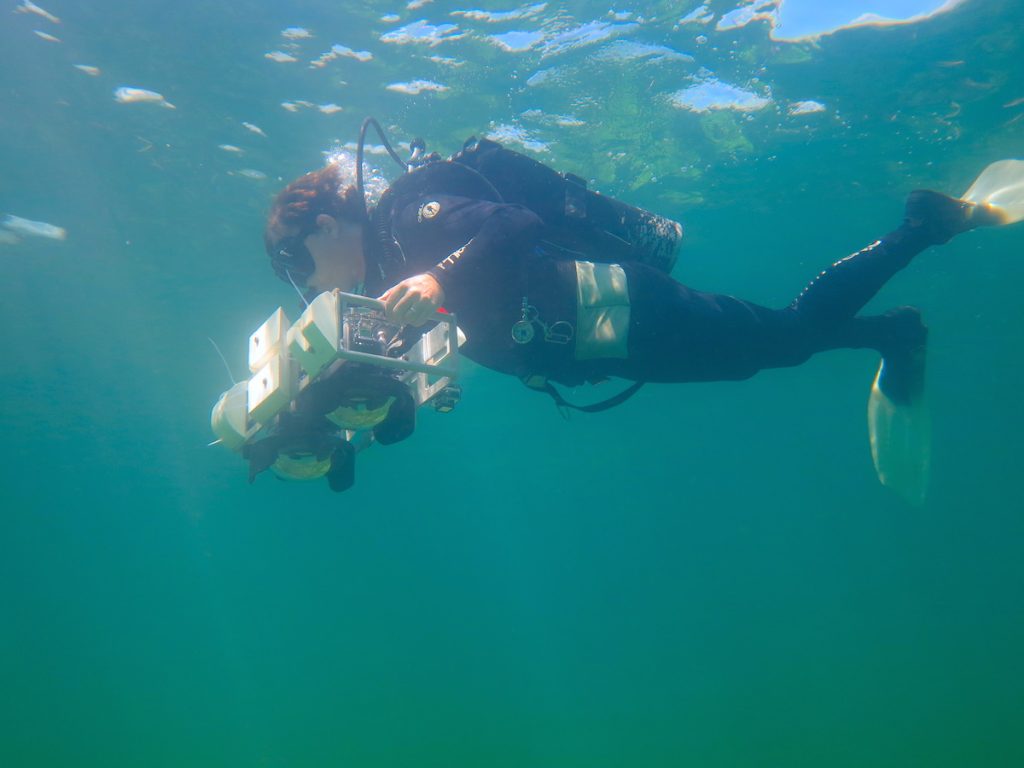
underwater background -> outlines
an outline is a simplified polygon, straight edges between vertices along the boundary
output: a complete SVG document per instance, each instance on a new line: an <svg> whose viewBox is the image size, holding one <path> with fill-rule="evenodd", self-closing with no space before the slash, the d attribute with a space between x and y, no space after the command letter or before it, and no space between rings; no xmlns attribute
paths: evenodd
<svg viewBox="0 0 1024 768"><path fill-rule="evenodd" d="M864 407L878 360L868 351L838 351L739 383L648 386L621 408L563 419L550 401L509 378L466 364L463 400L452 414L422 413L413 438L359 455L357 486L339 496L322 483L246 482L245 462L210 441L209 408L231 381L209 338L221 348L236 378L245 375L247 336L279 305L295 318L298 297L270 271L261 241L263 217L276 190L355 139L363 117L376 116L397 144L418 136L446 156L471 135L493 137L623 200L681 220L688 232L674 276L690 285L782 307L822 268L897 226L907 191L923 186L960 194L991 160L1024 156L1024 5L1015 0L970 0L917 22L788 39L776 2L535 3L235 1L5 3L0 9L0 213L62 227L37 234L7 226L0 248L0 766L82 766L1018 766L1024 764L1024 493L1022 479L1024 226L974 232L924 254L889 283L868 309L916 304L930 326L929 393L935 426L929 500L912 508L877 483L868 448ZM114 97L120 87L147 89L145 101ZM386 176L397 170L386 156L370 155Z"/></svg>

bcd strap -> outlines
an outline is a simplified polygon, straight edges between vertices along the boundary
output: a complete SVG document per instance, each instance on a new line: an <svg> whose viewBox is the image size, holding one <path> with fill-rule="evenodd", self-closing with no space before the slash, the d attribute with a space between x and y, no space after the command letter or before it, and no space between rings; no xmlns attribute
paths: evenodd
<svg viewBox="0 0 1024 768"><path fill-rule="evenodd" d="M638 381L616 395L603 401L587 405L578 405L568 402L544 376L526 376L521 379L527 387L535 391L547 393L554 401L557 407L570 409L588 413L594 413L604 411L623 403L639 391L645 382Z"/></svg>

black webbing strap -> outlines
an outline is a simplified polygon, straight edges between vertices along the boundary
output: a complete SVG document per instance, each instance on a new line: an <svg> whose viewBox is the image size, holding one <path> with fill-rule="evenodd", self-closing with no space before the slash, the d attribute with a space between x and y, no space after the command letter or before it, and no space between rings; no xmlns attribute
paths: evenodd
<svg viewBox="0 0 1024 768"><path fill-rule="evenodd" d="M588 413L600 412L622 404L631 397L643 386L645 382L638 381L616 395L603 401L587 405L576 405L566 401L550 382L544 379L542 384L533 384L528 380L532 377L525 377L523 380L527 387L536 391L546 392L554 401L559 408L566 408Z"/></svg>

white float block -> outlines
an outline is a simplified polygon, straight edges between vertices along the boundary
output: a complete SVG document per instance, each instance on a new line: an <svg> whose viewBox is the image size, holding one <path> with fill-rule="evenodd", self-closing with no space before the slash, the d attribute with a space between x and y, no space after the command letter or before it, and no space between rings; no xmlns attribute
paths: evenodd
<svg viewBox="0 0 1024 768"><path fill-rule="evenodd" d="M211 413L211 426L212 430L222 444L232 450L238 451L243 447L249 436L247 414L247 392L248 382L243 381L236 384L220 396Z"/></svg>
<svg viewBox="0 0 1024 768"><path fill-rule="evenodd" d="M290 322L282 308L278 308L249 338L249 353L248 358L250 372L254 374L265 366L273 355L283 352L283 345Z"/></svg>
<svg viewBox="0 0 1024 768"><path fill-rule="evenodd" d="M283 408L289 404L294 396L293 380L286 355L279 354L271 358L263 368L256 372L247 384L248 404L248 414L252 420L261 424L266 424Z"/></svg>
<svg viewBox="0 0 1024 768"><path fill-rule="evenodd" d="M339 346L340 321L338 295L332 292L324 292L315 298L288 332L288 348L294 358L311 379L328 365L336 359Z"/></svg>

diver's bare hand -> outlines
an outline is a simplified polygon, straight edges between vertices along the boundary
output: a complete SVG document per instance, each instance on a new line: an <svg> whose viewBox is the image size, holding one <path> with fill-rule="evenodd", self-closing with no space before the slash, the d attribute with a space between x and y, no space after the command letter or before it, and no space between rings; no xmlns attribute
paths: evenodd
<svg viewBox="0 0 1024 768"><path fill-rule="evenodd" d="M387 317L398 324L418 326L427 321L442 304L444 300L444 291L435 278L425 273L408 278L386 291L379 299L385 303Z"/></svg>

